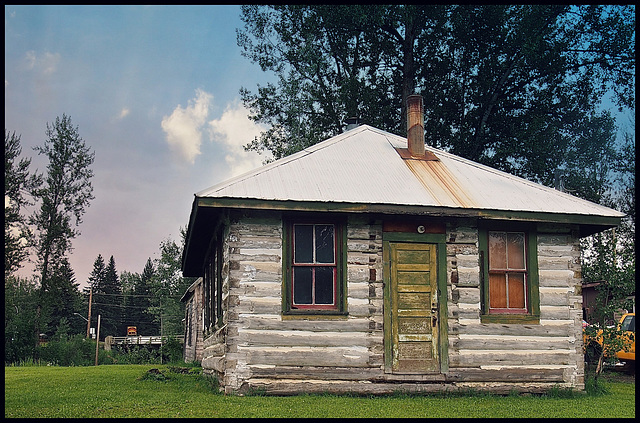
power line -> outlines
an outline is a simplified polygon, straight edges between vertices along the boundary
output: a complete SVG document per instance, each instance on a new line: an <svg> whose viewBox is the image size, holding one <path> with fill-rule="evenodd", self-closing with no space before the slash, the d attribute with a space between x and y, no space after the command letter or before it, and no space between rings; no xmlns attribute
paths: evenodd
<svg viewBox="0 0 640 423"><path fill-rule="evenodd" d="M113 294L112 293L94 292L93 295L119 296L128 297L137 297L158 298L182 298L182 295L154 295L132 294L121 294L117 293Z"/></svg>

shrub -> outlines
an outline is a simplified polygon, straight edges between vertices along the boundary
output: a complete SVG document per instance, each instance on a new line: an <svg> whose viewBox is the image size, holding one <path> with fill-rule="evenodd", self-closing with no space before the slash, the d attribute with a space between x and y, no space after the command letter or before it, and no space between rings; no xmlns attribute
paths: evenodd
<svg viewBox="0 0 640 423"><path fill-rule="evenodd" d="M163 345L161 346L160 351L162 358L163 362L168 363L178 363L183 361L183 346L176 337L169 337Z"/></svg>
<svg viewBox="0 0 640 423"><path fill-rule="evenodd" d="M55 337L45 346L38 346L37 350L39 361L61 366L85 366L95 364L95 349L96 345L94 340L87 339L80 335L75 335L70 337Z"/></svg>

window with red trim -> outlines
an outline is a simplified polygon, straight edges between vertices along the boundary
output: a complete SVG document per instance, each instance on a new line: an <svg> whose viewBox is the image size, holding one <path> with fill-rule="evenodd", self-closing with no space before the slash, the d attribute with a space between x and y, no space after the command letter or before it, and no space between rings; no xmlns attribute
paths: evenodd
<svg viewBox="0 0 640 423"><path fill-rule="evenodd" d="M292 308L336 309L337 296L337 274L335 224L293 224L293 249L292 276Z"/></svg>
<svg viewBox="0 0 640 423"><path fill-rule="evenodd" d="M345 226L342 221L322 218L316 220L304 218L287 221L284 226L285 231L284 270L285 283L284 312L293 314L324 313L336 313L341 314L344 310L344 256L344 234Z"/></svg>

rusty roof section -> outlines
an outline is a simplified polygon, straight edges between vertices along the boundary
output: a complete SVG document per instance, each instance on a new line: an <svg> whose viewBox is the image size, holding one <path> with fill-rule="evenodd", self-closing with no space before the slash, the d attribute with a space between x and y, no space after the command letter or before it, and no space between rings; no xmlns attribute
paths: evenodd
<svg viewBox="0 0 640 423"><path fill-rule="evenodd" d="M431 160L407 159L405 162L409 168L424 187L437 201L441 205L449 205L453 207L473 208L478 202L471 197L467 190L449 170L438 161Z"/></svg>
<svg viewBox="0 0 640 423"><path fill-rule="evenodd" d="M345 203L384 206L417 206L427 208L487 211L491 210L620 218L625 215L617 211L491 168L428 146L423 160L401 153L407 147L407 139L366 125L355 128L296 153L197 193L196 198L252 199L267 201L282 201L330 203Z"/></svg>

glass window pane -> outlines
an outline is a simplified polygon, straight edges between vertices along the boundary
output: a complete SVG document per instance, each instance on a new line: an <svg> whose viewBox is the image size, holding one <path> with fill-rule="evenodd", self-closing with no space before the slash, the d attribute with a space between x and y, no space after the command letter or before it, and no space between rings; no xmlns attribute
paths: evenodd
<svg viewBox="0 0 640 423"><path fill-rule="evenodd" d="M489 277L489 296L490 308L507 308L506 283L506 275L502 274L490 274Z"/></svg>
<svg viewBox="0 0 640 423"><path fill-rule="evenodd" d="M313 225L294 225L294 263L313 263Z"/></svg>
<svg viewBox="0 0 640 423"><path fill-rule="evenodd" d="M525 309L525 288L524 290L525 281L524 274L508 274L508 308L516 308Z"/></svg>
<svg viewBox="0 0 640 423"><path fill-rule="evenodd" d="M315 267L315 304L334 304L334 267Z"/></svg>
<svg viewBox="0 0 640 423"><path fill-rule="evenodd" d="M313 269L310 267L293 267L293 296L294 304L312 304L312 273Z"/></svg>
<svg viewBox="0 0 640 423"><path fill-rule="evenodd" d="M489 232L489 269L506 269L507 260L506 259L506 232Z"/></svg>
<svg viewBox="0 0 640 423"><path fill-rule="evenodd" d="M334 229L333 225L315 225L316 245L316 263L334 263Z"/></svg>
<svg viewBox="0 0 640 423"><path fill-rule="evenodd" d="M525 238L524 233L520 232L515 233L507 233L507 246L508 268L512 269L525 270Z"/></svg>

